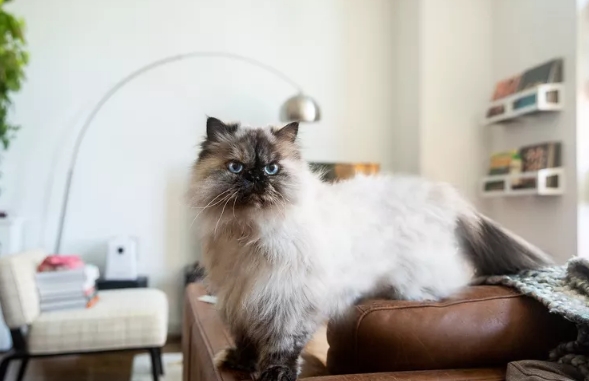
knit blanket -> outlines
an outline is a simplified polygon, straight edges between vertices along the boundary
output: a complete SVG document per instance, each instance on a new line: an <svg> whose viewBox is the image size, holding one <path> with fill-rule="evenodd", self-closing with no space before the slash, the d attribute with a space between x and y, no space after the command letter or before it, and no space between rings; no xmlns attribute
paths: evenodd
<svg viewBox="0 0 589 381"><path fill-rule="evenodd" d="M589 381L589 261L581 258L574 258L565 265L550 267L540 270L534 270L524 271L515 275L487 277L483 283L509 286L515 288L520 292L537 300L547 307L550 312L558 314L577 324L578 335L575 341L561 344L550 353L550 361L573 365L584 375L586 381Z"/></svg>

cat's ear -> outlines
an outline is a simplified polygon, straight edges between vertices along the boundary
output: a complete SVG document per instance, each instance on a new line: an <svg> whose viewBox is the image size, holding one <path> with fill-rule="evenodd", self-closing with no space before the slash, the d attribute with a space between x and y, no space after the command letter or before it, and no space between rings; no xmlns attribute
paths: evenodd
<svg viewBox="0 0 589 381"><path fill-rule="evenodd" d="M274 132L274 135L280 140L288 141L292 143L294 143L296 139L298 132L299 123L297 122L292 122L283 127L277 131Z"/></svg>
<svg viewBox="0 0 589 381"><path fill-rule="evenodd" d="M233 134L237 131L238 125L236 124L228 124L230 125L224 123L220 120L216 118L212 117L208 117L207 120L206 127L207 139L213 141L218 140L221 136Z"/></svg>

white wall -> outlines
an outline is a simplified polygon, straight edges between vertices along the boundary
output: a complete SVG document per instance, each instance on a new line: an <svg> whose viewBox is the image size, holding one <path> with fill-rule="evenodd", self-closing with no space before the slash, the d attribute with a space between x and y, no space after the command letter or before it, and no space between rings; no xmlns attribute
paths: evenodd
<svg viewBox="0 0 589 381"><path fill-rule="evenodd" d="M537 197L499 198L489 202L486 206L488 214L519 234L553 255L558 261L563 262L576 253L577 240L576 127L576 0L494 0L492 12L493 43L492 54L493 65L492 78L494 82L556 57L563 57L565 61L565 111L552 115L545 115L514 125L488 127L489 153L550 140L559 140L563 142L563 163L566 168L567 190L563 197Z"/></svg>
<svg viewBox="0 0 589 381"><path fill-rule="evenodd" d="M468 199L477 204L479 200L477 184L484 170L484 141L480 124L480 108L488 100L491 72L491 22L489 16L491 9L491 0L399 0L397 11L397 48L398 55L396 79L397 87L397 121L393 143L395 171L421 174L431 179L447 181L456 186Z"/></svg>
<svg viewBox="0 0 589 381"><path fill-rule="evenodd" d="M589 259L589 148L589 36L589 0L578 0L577 35L577 86L576 90L577 100L577 174L578 186L577 237L578 248L578 255Z"/></svg>
<svg viewBox="0 0 589 381"><path fill-rule="evenodd" d="M396 118L393 130L392 150L393 154L393 167L395 172L400 173L418 174L420 170L420 84L421 80L420 69L420 55L421 1L415 0L397 0L395 24L396 69L394 83L396 90L395 114Z"/></svg>
<svg viewBox="0 0 589 381"><path fill-rule="evenodd" d="M92 105L114 83L129 72L159 57L196 50L221 50L251 56L280 69L299 82L322 105L323 119L320 124L303 126L300 130L307 160L378 161L386 171L393 166L393 154L390 149L395 115L395 45L393 1L313 0L264 1L214 0L102 0L19 0L9 6L26 20L31 59L26 86L16 99L14 118L24 127L5 159L6 177L1 181L6 191L0 202L28 218L27 246L53 247L68 157L75 133ZM140 271L149 275L151 284L166 291L171 301L171 328L179 329L183 266L198 258L198 249L190 245L189 214L182 204L188 169L195 157L206 114L259 124L276 123L279 104L294 91L267 73L242 63L218 60L192 60L152 71L121 90L97 117L83 144L73 185L64 240L64 253L81 253L86 260L103 265L107 239L116 234L133 234L140 239Z"/></svg>
<svg viewBox="0 0 589 381"><path fill-rule="evenodd" d="M398 0L397 15L397 127L394 137L394 161L396 171L422 174L427 177L451 182L486 213L551 254L561 263L577 253L577 237L580 250L589 255L589 235L581 233L589 229L589 199L586 182L582 180L578 206L577 178L588 179L589 167L588 151L580 148L589 140L587 128L589 117L580 108L577 122L576 97L577 1L586 5L587 0L502 0L480 1L458 0ZM554 139L563 141L568 191L563 197L525 197L484 200L479 197L481 177L487 172L490 154L497 151ZM565 57L566 108L564 112L532 119L517 125L483 127L480 122L485 107L491 96L495 82L555 57ZM578 63L587 79L587 60ZM586 35L579 45L589 55ZM586 84L582 101L589 105Z"/></svg>
<svg viewBox="0 0 589 381"><path fill-rule="evenodd" d="M420 101L420 153L420 173L429 178L447 181L456 186L472 203L479 204L479 190L477 185L484 170L484 149L485 144L480 123L480 107L488 100L491 68L491 21L489 17L493 0L422 0L421 18Z"/></svg>

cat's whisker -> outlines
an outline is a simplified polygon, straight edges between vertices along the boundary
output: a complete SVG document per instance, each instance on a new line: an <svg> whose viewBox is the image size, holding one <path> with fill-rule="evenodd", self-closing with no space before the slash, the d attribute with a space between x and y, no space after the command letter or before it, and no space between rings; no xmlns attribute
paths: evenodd
<svg viewBox="0 0 589 381"><path fill-rule="evenodd" d="M225 194L225 195L229 193L230 190L226 190L218 195L212 200L204 207L203 207L201 211L196 214L191 223L190 227L192 228L193 225L196 220L206 209L217 205L224 201L224 198L223 198L218 202L212 205L210 204L213 202L218 198L223 195Z"/></svg>
<svg viewBox="0 0 589 381"><path fill-rule="evenodd" d="M226 191L218 195L205 206L203 207L196 207L193 209L201 209L201 212L207 209L208 208L213 207L217 205L222 202L223 202L224 198L223 197L227 195L229 192L229 190ZM220 197L222 198L220 200L216 200Z"/></svg>
<svg viewBox="0 0 589 381"><path fill-rule="evenodd" d="M220 216L222 216L222 215L227 204L230 200L230 197L224 197L217 205L222 203L225 202L225 204L222 209ZM218 221L217 224L215 228L215 233L216 231L216 227L217 229Z"/></svg>
<svg viewBox="0 0 589 381"><path fill-rule="evenodd" d="M192 207L195 209L204 209L208 207L209 205L220 197L230 192L230 189L227 189L219 194L209 202L206 206L202 207Z"/></svg>
<svg viewBox="0 0 589 381"><path fill-rule="evenodd" d="M287 204L287 200L289 202L282 194L274 189L269 189L269 190L273 196L274 196L278 199L277 202L277 203L281 204L282 208L285 209L286 209Z"/></svg>
<svg viewBox="0 0 589 381"><path fill-rule="evenodd" d="M286 203L290 203L290 200L286 198L283 194L275 191L275 193L283 200L285 207L286 205Z"/></svg>
<svg viewBox="0 0 589 381"><path fill-rule="evenodd" d="M235 199L233 205L233 218L236 219L235 212L236 200L237 202L238 197L235 197Z"/></svg>
<svg viewBox="0 0 589 381"><path fill-rule="evenodd" d="M218 226L221 220L225 209L228 203L231 199L233 196L237 195L237 191L232 194L232 195L228 197L226 202L222 209L222 211L217 222L215 227L214 234L216 236Z"/></svg>
<svg viewBox="0 0 589 381"><path fill-rule="evenodd" d="M222 199L218 201L214 204L213 204L208 207L207 208L209 208L219 205L225 201L227 199L225 198ZM203 208L203 210L206 209L206 208Z"/></svg>

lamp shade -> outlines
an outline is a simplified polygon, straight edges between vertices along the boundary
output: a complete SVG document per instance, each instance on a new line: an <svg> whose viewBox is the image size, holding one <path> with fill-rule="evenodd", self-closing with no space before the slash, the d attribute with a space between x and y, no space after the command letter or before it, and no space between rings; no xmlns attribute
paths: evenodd
<svg viewBox="0 0 589 381"><path fill-rule="evenodd" d="M319 105L315 100L308 96L301 93L286 100L282 106L280 112L280 119L284 122L316 122L320 120L321 115Z"/></svg>

